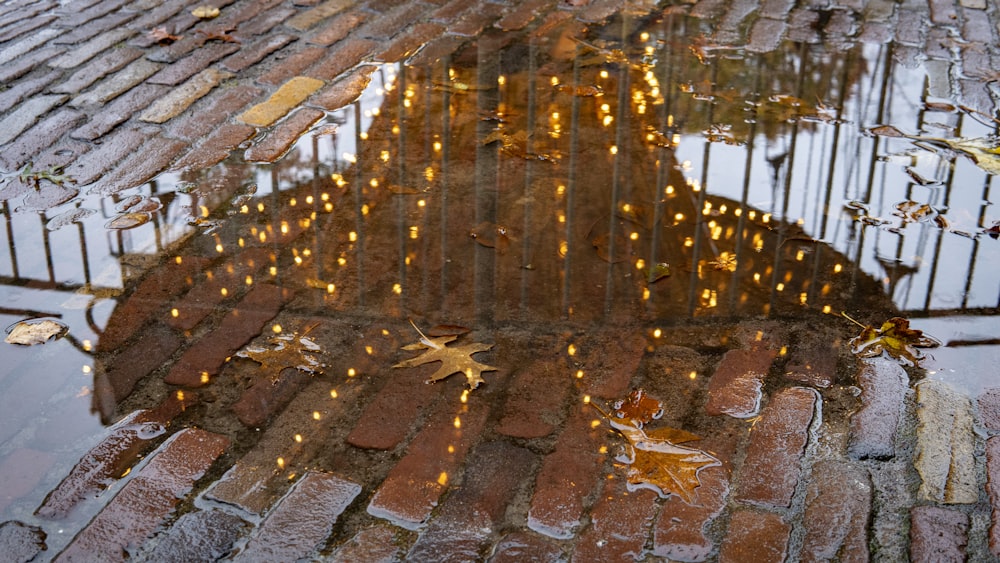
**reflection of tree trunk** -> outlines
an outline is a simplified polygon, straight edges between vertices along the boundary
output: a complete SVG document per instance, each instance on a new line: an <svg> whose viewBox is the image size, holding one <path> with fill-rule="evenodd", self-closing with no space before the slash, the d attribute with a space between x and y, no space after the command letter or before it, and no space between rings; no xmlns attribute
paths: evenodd
<svg viewBox="0 0 1000 563"><path fill-rule="evenodd" d="M474 224L488 223L493 224L497 223L498 151L496 144L486 145L478 141L487 137L492 129L491 123L479 119L476 127L475 152L475 176L474 185L475 195ZM499 92L498 85L500 52L495 41L484 37L478 41L476 81L479 90L476 96L478 115L491 115L498 111ZM477 246L474 256L475 317L480 324L487 324L492 321L496 296L496 253Z"/></svg>

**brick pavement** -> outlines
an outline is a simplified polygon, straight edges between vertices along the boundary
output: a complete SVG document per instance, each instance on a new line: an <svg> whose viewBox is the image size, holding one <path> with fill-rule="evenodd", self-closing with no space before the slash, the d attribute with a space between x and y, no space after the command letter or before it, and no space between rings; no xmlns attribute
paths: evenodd
<svg viewBox="0 0 1000 563"><path fill-rule="evenodd" d="M551 335L543 345L515 328L501 329L496 355L521 369L488 375L485 387L466 397L453 379L432 387L419 383L428 373L417 369L386 382L376 377L413 336L405 323L326 318L315 340L344 354L328 360L327 377L313 379L293 370L266 380L232 354L276 325L304 328L312 318L287 307L295 296L266 282L270 256L253 244L235 261L179 256L133 287L98 344L103 363L95 401L106 419L139 401L135 388L160 400L130 413L56 485L37 515L57 521L75 512L82 497L98 495L99 508L64 546L48 551L42 530L17 522L0 523L0 550L24 558L84 559L97 552L114 561L131 554L158 560L327 556L335 560L440 560L443 553L462 559L574 561L664 557L682 561L880 560L949 560L1000 557L1000 393L990 390L973 403L932 382L910 387L907 372L882 360L855 365L817 338L804 358L777 353L788 334L749 320L743 328L774 339L725 342L664 325L662 337L634 325L625 339L616 334ZM560 25L582 28L616 13L617 1L430 1L406 3L349 0L216 2L224 15L202 22L188 12L195 3L97 0L73 9L50 2L10 2L0 7L0 166L10 173L26 165L65 165L84 191L112 195L141 184L165 169L194 169L214 164L238 149L247 161L274 161L319 118L351 101L368 81L365 63L444 56L484 30L523 31L539 36ZM925 56L938 62L953 93L974 108L992 108L998 10L972 1L809 3L701 0L668 8L706 20L717 43L768 53L783 38L839 44L896 42L899 63ZM690 424L724 463L703 471L696 504L627 489L615 466L614 439L583 399L612 400L641 384L666 402L671 424ZM21 448L0 465L4 505L18 500L53 461L45 452ZM160 26L184 38L162 46L146 33ZM189 428L196 413L215 413L213 428ZM271 235L281 243L297 239L300 229ZM211 39L210 31L231 32L234 42ZM632 1L629 9L649 12L654 6ZM849 418L824 417L824 412L854 412Z"/></svg>

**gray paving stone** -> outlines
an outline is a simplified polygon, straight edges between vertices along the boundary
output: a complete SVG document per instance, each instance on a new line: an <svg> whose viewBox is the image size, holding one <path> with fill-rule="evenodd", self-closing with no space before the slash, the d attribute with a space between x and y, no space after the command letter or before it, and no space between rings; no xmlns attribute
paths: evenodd
<svg viewBox="0 0 1000 563"><path fill-rule="evenodd" d="M917 385L917 452L914 465L921 478L920 496L927 500L951 504L975 503L978 499L978 489L975 464L975 439L971 403L969 399L945 383L933 380L927 380Z"/></svg>
<svg viewBox="0 0 1000 563"><path fill-rule="evenodd" d="M44 95L32 97L0 121L0 145L6 144L12 141L34 124L39 118L55 107L63 103L69 97L64 95Z"/></svg>

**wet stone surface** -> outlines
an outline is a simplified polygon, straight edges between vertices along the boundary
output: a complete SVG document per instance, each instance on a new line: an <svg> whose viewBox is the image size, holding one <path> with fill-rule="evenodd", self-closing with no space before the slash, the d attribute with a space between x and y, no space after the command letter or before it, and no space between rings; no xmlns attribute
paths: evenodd
<svg viewBox="0 0 1000 563"><path fill-rule="evenodd" d="M555 0L397 3L380 0L223 0L212 18L174 0L90 2L85 6L15 0L0 7L0 249L3 327L49 319L69 330L38 345L2 343L0 377L0 552L16 560L596 561L601 560L745 561L990 560L1000 555L1000 422L995 373L1000 218L995 208L996 61L998 12L977 1L847 3L833 7L791 2ZM449 363L414 363L432 353Z"/></svg>

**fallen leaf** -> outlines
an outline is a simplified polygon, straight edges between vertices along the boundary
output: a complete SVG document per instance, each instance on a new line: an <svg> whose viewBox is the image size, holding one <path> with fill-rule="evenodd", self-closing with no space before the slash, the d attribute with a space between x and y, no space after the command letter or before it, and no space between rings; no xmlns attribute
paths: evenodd
<svg viewBox="0 0 1000 563"><path fill-rule="evenodd" d="M420 335L420 341L401 347L405 350L425 350L421 355L400 362L392 367L396 368L413 367L437 361L441 362L441 367L425 382L430 383L440 381L456 373L464 374L471 389L477 388L479 384L484 382L481 376L484 371L496 371L498 368L477 362L471 356L476 353L489 350L494 346L480 343L470 343L449 347L445 346L458 338L454 335L448 335L437 337L427 337L410 321Z"/></svg>
<svg viewBox="0 0 1000 563"><path fill-rule="evenodd" d="M202 43L215 40L224 42L235 43L241 43L240 40L228 34L235 29L228 29L220 30L216 29L204 30L200 29L196 31L202 36Z"/></svg>
<svg viewBox="0 0 1000 563"><path fill-rule="evenodd" d="M553 161L553 157L547 154L533 152L528 150L528 143L529 135L524 131L518 131L513 134L509 134L502 130L495 130L486 136L481 143L487 145L500 141L500 152L506 155L527 160L533 160L550 162Z"/></svg>
<svg viewBox="0 0 1000 563"><path fill-rule="evenodd" d="M913 223L930 220L936 218L940 212L928 204L907 200L896 204L894 214L902 218L904 223Z"/></svg>
<svg viewBox="0 0 1000 563"><path fill-rule="evenodd" d="M164 27L157 27L148 32L148 36L159 44L163 45L167 45L181 39L181 36L175 35L171 33Z"/></svg>
<svg viewBox="0 0 1000 563"><path fill-rule="evenodd" d="M853 353L861 357L873 357L880 356L884 353L907 365L919 365L919 361L923 359L923 355L917 348L929 348L939 346L940 342L936 339L925 334L920 330L909 328L909 321L901 317L893 317L886 321L877 329L869 325L864 325L843 313L844 317L862 327L861 333L850 341Z"/></svg>
<svg viewBox="0 0 1000 563"><path fill-rule="evenodd" d="M60 338L68 332L68 327L62 323L48 319L39 321L33 320L24 320L20 321L9 328L5 341L10 344L23 345L27 346L29 345L42 344L53 338Z"/></svg>
<svg viewBox="0 0 1000 563"><path fill-rule="evenodd" d="M737 261L735 255L732 255L727 252L722 252L718 258L708 262L715 270L724 271L735 272L737 268Z"/></svg>
<svg viewBox="0 0 1000 563"><path fill-rule="evenodd" d="M111 219L105 224L105 228L111 230L126 230L138 227L149 222L152 218L151 213L139 212L127 213L121 214Z"/></svg>
<svg viewBox="0 0 1000 563"><path fill-rule="evenodd" d="M192 9L191 14L195 17L201 19L212 19L219 16L220 12L219 8L209 5L202 5Z"/></svg>
<svg viewBox="0 0 1000 563"><path fill-rule="evenodd" d="M671 276L671 270L669 264L665 263L656 263L649 270L646 277L649 284L654 283L664 278Z"/></svg>
<svg viewBox="0 0 1000 563"><path fill-rule="evenodd" d="M618 401L613 404L613 413L616 418L631 422L635 427L640 428L644 425L652 420L660 418L663 413L662 403L658 400L652 398L647 395L644 389L638 388L632 391L626 398Z"/></svg>
<svg viewBox="0 0 1000 563"><path fill-rule="evenodd" d="M926 143L934 146L946 148L964 155L974 162L978 167L990 174L1000 175L1000 136L992 135L983 137L965 138L947 138L907 134L892 126L880 126L868 129L868 133L879 136L905 138L913 141Z"/></svg>
<svg viewBox="0 0 1000 563"><path fill-rule="evenodd" d="M574 87L564 84L560 84L555 87L555 89L560 92L569 93L576 97L599 97L604 95L604 91L600 86L594 85L582 85Z"/></svg>
<svg viewBox="0 0 1000 563"><path fill-rule="evenodd" d="M313 326L305 329L301 335L297 333L283 334L269 338L267 346L247 346L234 356L249 359L262 365L261 369L273 380L277 380L281 371L291 367L315 375L323 374L324 365L317 356L323 353L322 348L306 336Z"/></svg>

